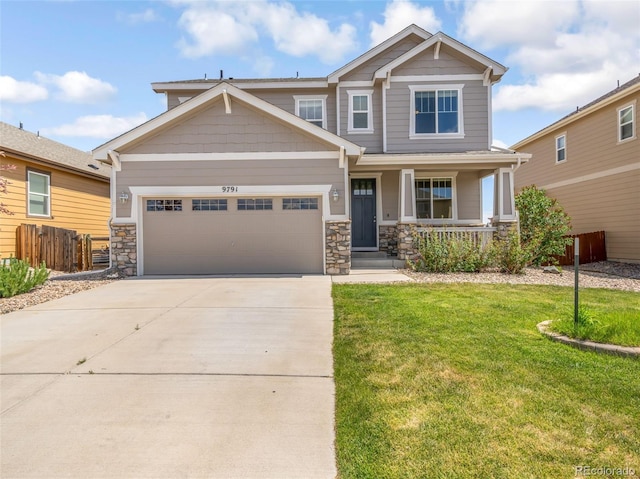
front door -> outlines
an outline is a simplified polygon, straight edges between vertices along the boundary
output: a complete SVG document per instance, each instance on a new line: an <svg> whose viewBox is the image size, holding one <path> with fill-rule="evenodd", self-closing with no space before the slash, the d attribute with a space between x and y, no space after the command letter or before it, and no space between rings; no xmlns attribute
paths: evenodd
<svg viewBox="0 0 640 479"><path fill-rule="evenodd" d="M351 179L351 186L352 231L352 248L377 249L376 200L375 194L376 190L376 179Z"/></svg>

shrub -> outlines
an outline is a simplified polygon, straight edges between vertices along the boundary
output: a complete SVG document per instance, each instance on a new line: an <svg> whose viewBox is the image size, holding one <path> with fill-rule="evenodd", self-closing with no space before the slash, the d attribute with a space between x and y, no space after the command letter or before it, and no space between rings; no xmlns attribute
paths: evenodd
<svg viewBox="0 0 640 479"><path fill-rule="evenodd" d="M0 268L0 297L10 297L30 291L35 287L42 284L48 279L49 273L43 261L40 267L31 268L27 261L11 258L8 264L3 264Z"/></svg>
<svg viewBox="0 0 640 479"><path fill-rule="evenodd" d="M458 236L449 235L446 231L442 233L430 231L423 236L414 234L414 240L417 244L418 250L418 256L409 262L410 267L416 271L438 273L463 272L478 272L490 266L492 259L492 249L490 245L483 246L470 235Z"/></svg>
<svg viewBox="0 0 640 479"><path fill-rule="evenodd" d="M554 255L563 255L567 244L571 243L571 239L566 237L570 230L570 218L556 200L547 196L545 191L537 189L535 185L524 187L515 198L515 203L520 215L520 228L521 242L524 248L531 252L530 262L538 266L544 263L556 262Z"/></svg>
<svg viewBox="0 0 640 479"><path fill-rule="evenodd" d="M516 230L512 229L508 232L506 239L498 240L493 242L495 258L495 263L501 272L511 274L523 274L525 268L532 258L532 253L528 246L523 245L521 241L520 236Z"/></svg>

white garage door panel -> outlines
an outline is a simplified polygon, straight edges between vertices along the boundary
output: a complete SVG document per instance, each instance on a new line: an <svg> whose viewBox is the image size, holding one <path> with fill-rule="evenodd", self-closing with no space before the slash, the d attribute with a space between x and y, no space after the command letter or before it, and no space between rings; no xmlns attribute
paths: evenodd
<svg viewBox="0 0 640 479"><path fill-rule="evenodd" d="M323 273L323 234L321 210L282 210L282 198L273 198L273 210L255 211L236 211L236 199L228 199L228 211L191 211L191 198L183 198L183 211L143 212L143 253L145 274L222 274L245 273Z"/></svg>

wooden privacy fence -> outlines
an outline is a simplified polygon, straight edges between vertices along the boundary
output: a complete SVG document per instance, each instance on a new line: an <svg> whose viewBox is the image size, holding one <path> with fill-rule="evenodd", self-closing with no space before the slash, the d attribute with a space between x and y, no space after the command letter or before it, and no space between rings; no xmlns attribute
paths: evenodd
<svg viewBox="0 0 640 479"><path fill-rule="evenodd" d="M24 260L28 260L33 267L45 262L47 268L59 271L70 272L93 270L92 240L90 235L86 234L79 235L76 231L48 226L40 226L29 224L22 224L16 228L16 258Z"/></svg>
<svg viewBox="0 0 640 479"><path fill-rule="evenodd" d="M579 250L580 264L583 264L608 260L607 259L605 239L605 231L599 231L597 232L585 233L577 235L570 235L571 238L579 237ZM574 241L571 244L566 246L565 256L555 256L560 265L574 265Z"/></svg>

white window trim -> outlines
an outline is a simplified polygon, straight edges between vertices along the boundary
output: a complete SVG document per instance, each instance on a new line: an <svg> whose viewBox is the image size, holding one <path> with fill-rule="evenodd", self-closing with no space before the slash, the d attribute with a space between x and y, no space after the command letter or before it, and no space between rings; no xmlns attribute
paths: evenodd
<svg viewBox="0 0 640 479"><path fill-rule="evenodd" d="M458 221L457 200L457 188L456 179L458 171L450 172L435 172L431 173L427 172L415 172L413 181L414 195L414 208L416 219L419 224L450 224L451 222ZM429 179L431 180L436 179L451 179L452 185L452 218L417 218L417 194L415 194L415 182L419 180L424 180ZM433 198L431 198L431 202L433 202Z"/></svg>
<svg viewBox="0 0 640 479"><path fill-rule="evenodd" d="M322 100L322 115L323 113L322 122L322 128L326 130L327 128L327 109L326 100L329 95L294 95L295 105L295 115L300 117L299 109L299 105L301 100Z"/></svg>
<svg viewBox="0 0 640 479"><path fill-rule="evenodd" d="M566 131L554 137L556 138L554 140L555 162L557 164L562 164L566 162L568 158L567 137ZM558 160L558 154L560 150L558 147L558 141L560 138L564 138L564 160Z"/></svg>
<svg viewBox="0 0 640 479"><path fill-rule="evenodd" d="M373 121L373 107L372 100L373 90L351 90L347 91L348 97L348 125L347 134L374 134ZM355 113L353 109L353 96L367 96L368 100L367 121L367 128L355 128L353 124L353 114ZM359 111L361 114L363 111Z"/></svg>
<svg viewBox="0 0 640 479"><path fill-rule="evenodd" d="M432 85L427 84L423 85L409 85L410 95L410 109L409 114L410 116L409 139L426 139L430 138L437 139L462 139L465 137L464 130L463 97L463 92L464 84L436 84ZM456 133L415 133L415 93L423 91L435 91L437 96L437 90L456 90L458 93L458 127L459 131Z"/></svg>
<svg viewBox="0 0 640 479"><path fill-rule="evenodd" d="M50 174L29 170L27 172L27 206L28 216L48 218L52 217L51 216L51 181ZM31 195L33 194L45 197L46 199L47 210L48 214L40 214L31 212ZM31 175L38 175L46 178L47 186L47 193L43 195L39 193L32 193L30 189L31 185Z"/></svg>
<svg viewBox="0 0 640 479"><path fill-rule="evenodd" d="M637 125L635 116L636 114L636 99L632 102L624 105L617 109L617 117L616 121L617 127L617 137L618 143L621 143L633 140L637 137ZM631 107L632 114L632 118L631 122L633 133L629 138L621 139L622 125L620 119L620 115L621 111L626 109Z"/></svg>

